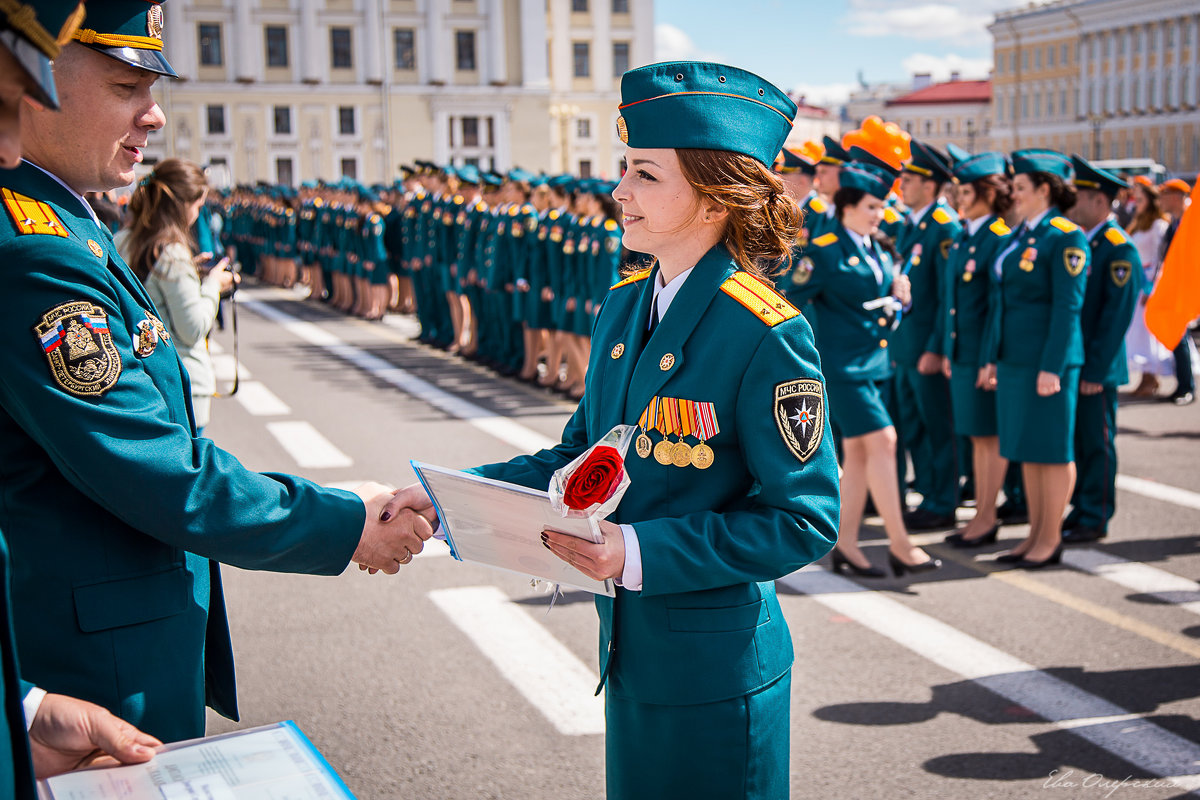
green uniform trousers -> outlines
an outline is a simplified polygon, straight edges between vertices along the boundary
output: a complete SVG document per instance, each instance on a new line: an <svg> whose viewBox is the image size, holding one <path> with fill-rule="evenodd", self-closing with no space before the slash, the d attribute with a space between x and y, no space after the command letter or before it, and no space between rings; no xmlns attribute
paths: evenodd
<svg viewBox="0 0 1200 800"><path fill-rule="evenodd" d="M1117 472L1117 463L1115 442L1118 399L1116 386L1105 386L1103 391L1094 395L1079 394L1077 402L1075 438L1075 453L1077 476L1070 519L1076 525L1106 531L1108 523L1115 511L1115 484Z"/></svg>
<svg viewBox="0 0 1200 800"><path fill-rule="evenodd" d="M913 367L897 365L895 374L896 388L896 402L900 416L899 432L904 446L912 457L917 489L923 497L920 507L938 514L952 513L958 504L958 455L954 429L949 382L943 375L922 375Z"/></svg>

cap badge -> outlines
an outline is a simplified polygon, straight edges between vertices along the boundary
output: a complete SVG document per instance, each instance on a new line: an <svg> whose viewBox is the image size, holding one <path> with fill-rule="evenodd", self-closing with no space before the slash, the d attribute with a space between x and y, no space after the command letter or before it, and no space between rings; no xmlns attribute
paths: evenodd
<svg viewBox="0 0 1200 800"><path fill-rule="evenodd" d="M616 123L617 135L622 143L627 144L629 139L628 134L628 130L626 122L622 116L618 116Z"/></svg>
<svg viewBox="0 0 1200 800"><path fill-rule="evenodd" d="M147 27L149 36L161 40L163 28L163 13L161 7L155 3L147 12Z"/></svg>

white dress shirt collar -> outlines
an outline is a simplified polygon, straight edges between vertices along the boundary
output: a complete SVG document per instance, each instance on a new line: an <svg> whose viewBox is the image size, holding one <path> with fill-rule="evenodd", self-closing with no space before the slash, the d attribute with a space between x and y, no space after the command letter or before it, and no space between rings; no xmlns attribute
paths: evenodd
<svg viewBox="0 0 1200 800"><path fill-rule="evenodd" d="M33 162L25 158L26 163L42 172L60 185L79 201L90 217L98 225L102 225L89 203L77 192L57 176Z"/></svg>

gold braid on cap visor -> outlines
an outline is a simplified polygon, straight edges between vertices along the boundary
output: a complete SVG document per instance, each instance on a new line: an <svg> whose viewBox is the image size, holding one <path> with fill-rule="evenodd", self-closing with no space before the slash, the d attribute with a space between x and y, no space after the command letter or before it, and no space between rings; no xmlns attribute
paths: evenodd
<svg viewBox="0 0 1200 800"><path fill-rule="evenodd" d="M7 17L7 24L31 42L34 46L52 60L59 55L62 45L69 41L80 25L84 17L84 10L81 4L69 15L57 37L53 35L38 21L36 9L31 5L14 0L0 0L0 9Z"/></svg>
<svg viewBox="0 0 1200 800"><path fill-rule="evenodd" d="M91 29L81 29L76 31L73 38L84 44L94 44L107 47L129 47L137 49L163 51L163 41L155 37L100 33Z"/></svg>

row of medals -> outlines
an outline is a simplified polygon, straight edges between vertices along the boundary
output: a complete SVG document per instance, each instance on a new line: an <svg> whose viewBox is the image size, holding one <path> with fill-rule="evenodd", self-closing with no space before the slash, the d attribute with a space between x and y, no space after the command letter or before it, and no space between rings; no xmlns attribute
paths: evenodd
<svg viewBox="0 0 1200 800"><path fill-rule="evenodd" d="M655 460L664 466L671 465L682 468L689 465L702 470L712 465L715 459L714 450L703 441L693 446L688 444L681 439L675 443L666 438L655 444L643 430L635 441L635 449L639 457L646 458L653 452Z"/></svg>

